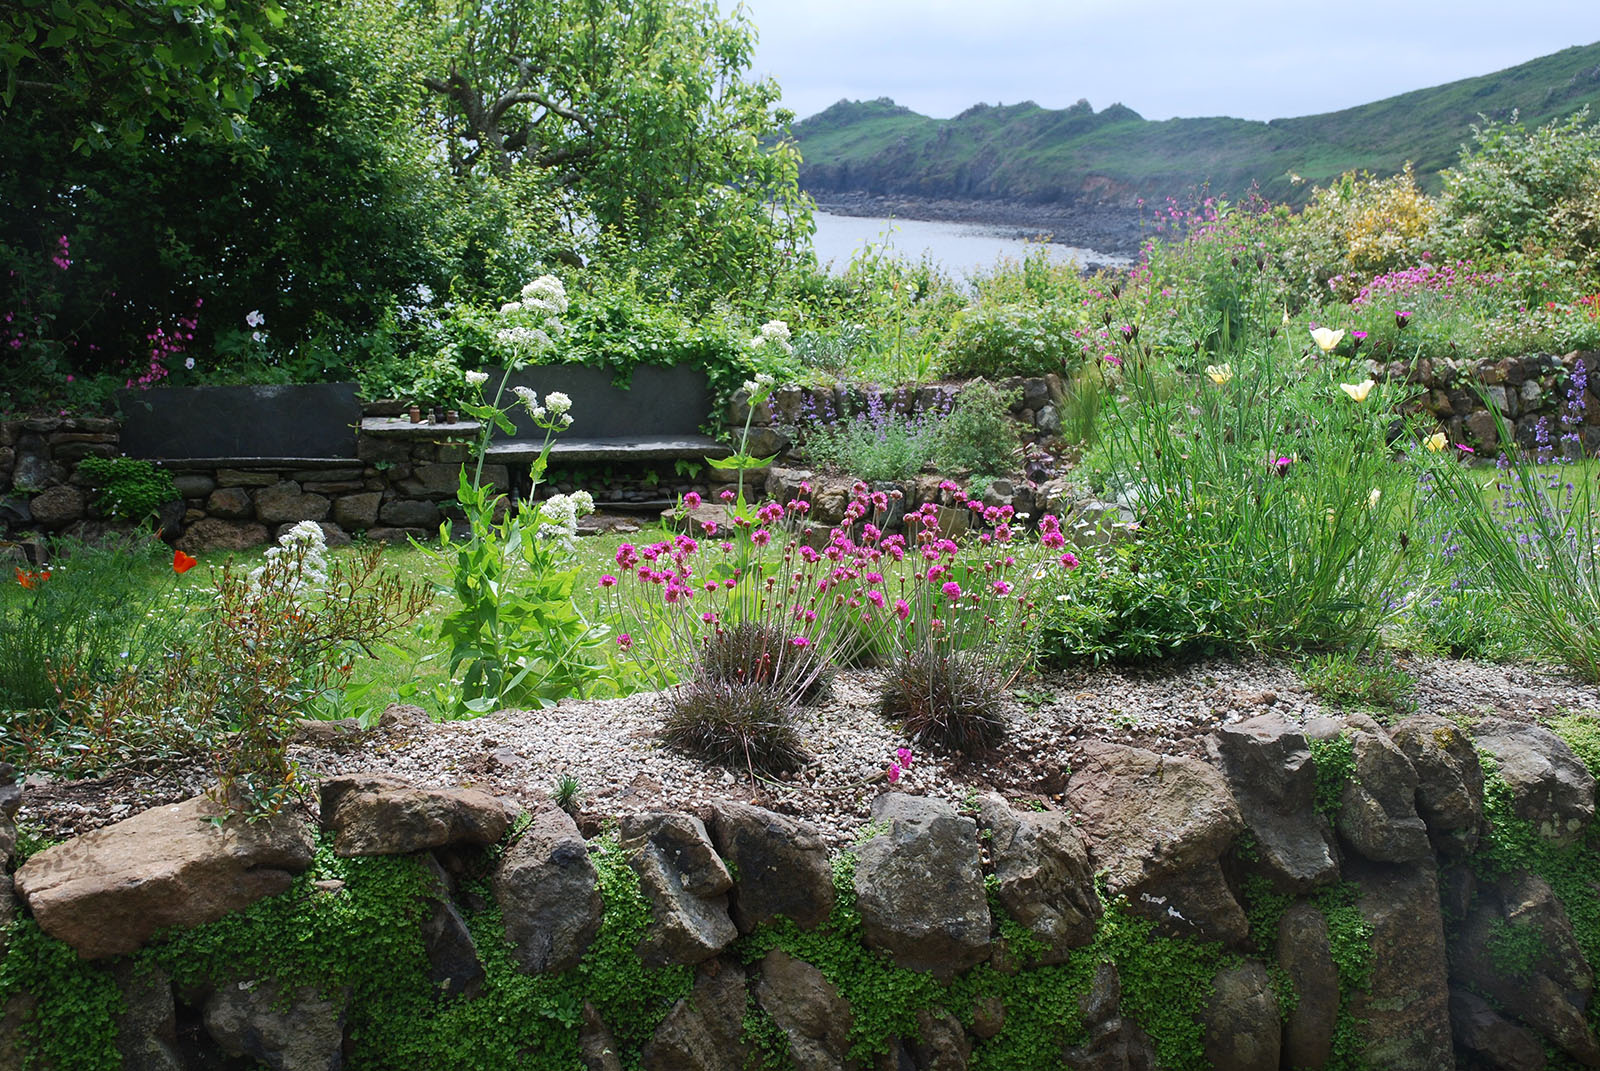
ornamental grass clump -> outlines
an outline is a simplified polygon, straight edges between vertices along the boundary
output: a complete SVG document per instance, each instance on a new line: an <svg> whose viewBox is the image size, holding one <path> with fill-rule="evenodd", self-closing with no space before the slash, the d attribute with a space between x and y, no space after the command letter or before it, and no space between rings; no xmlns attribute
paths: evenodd
<svg viewBox="0 0 1600 1071"><path fill-rule="evenodd" d="M695 676L670 695L661 735L668 744L715 763L746 768L754 774L782 773L799 767L807 757L795 726L797 711L791 698L771 683L754 680L709 679Z"/></svg>
<svg viewBox="0 0 1600 1071"><path fill-rule="evenodd" d="M998 745L1007 727L998 700L1032 659L1032 628L1039 620L1031 589L1054 570L1074 570L1080 562L1066 547L1058 519L1049 513L1040 518L1038 541L1020 537L1012 508L968 500L956 483L945 480L940 489L955 505L947 507L929 501L905 517L906 533L888 581L867 593L872 610L862 621L878 649L892 652L879 699L884 716L901 724L911 741L965 756Z"/></svg>

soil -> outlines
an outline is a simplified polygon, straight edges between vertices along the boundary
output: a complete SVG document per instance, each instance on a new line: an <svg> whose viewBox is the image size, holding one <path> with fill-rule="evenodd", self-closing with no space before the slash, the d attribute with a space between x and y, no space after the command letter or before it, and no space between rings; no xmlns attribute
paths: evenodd
<svg viewBox="0 0 1600 1071"><path fill-rule="evenodd" d="M394 772L426 785L479 787L535 808L548 805L558 778L572 776L580 785L581 826L594 836L624 814L659 809L697 810L716 798L737 799L813 820L835 846L850 842L867 819L872 799L889 788L887 767L897 746L913 746L914 758L897 787L962 803L983 792L998 791L1014 802L1058 805L1083 741L1096 738L1175 755L1200 756L1207 736L1218 726L1274 710L1295 721L1337 712L1308 692L1288 663L1263 660L1214 660L1150 669L1097 668L1024 677L1000 699L1011 728L1006 743L988 756L941 755L913 745L876 712L876 671L842 671L824 701L802 713L799 730L811 760L786 777L767 778L703 763L664 747L655 733L667 696L655 693L602 701L567 700L547 710L497 712L479 720L434 724L415 708L398 708L391 724L333 747L294 746L293 756L307 782L335 773L371 770ZM1567 712L1600 710L1598 690L1551 669L1436 659L1402 659L1402 666L1416 677L1415 710L1469 718L1493 716L1532 721ZM193 796L210 784L204 765L124 770L96 780L57 783L38 775L28 778L19 819L33 833L59 839L110 824L144 809Z"/></svg>

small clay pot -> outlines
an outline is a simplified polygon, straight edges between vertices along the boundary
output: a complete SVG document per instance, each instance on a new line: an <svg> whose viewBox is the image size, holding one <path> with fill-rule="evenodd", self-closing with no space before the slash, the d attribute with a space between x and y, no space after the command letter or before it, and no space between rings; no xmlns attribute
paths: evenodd
<svg viewBox="0 0 1600 1071"><path fill-rule="evenodd" d="M408 410L409 419L412 424L422 423L423 417L420 407L416 405L411 405Z"/></svg>
<svg viewBox="0 0 1600 1071"><path fill-rule="evenodd" d="M444 423L452 425L459 423L459 412L454 409L447 409L444 414L445 418Z"/></svg>

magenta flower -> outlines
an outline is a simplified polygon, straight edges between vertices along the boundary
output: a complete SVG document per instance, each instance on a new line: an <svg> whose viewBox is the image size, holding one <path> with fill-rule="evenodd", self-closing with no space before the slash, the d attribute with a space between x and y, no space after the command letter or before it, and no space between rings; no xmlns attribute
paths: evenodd
<svg viewBox="0 0 1600 1071"><path fill-rule="evenodd" d="M901 620L905 620L909 616L910 608L906 600L902 598L896 598L894 606L895 615Z"/></svg>
<svg viewBox="0 0 1600 1071"><path fill-rule="evenodd" d="M956 581L948 581L942 585L941 590L944 595L950 598L955 599L960 598L962 594L960 586Z"/></svg>
<svg viewBox="0 0 1600 1071"><path fill-rule="evenodd" d="M896 749L895 755L898 761L903 767L908 769L912 766L913 754L909 748L901 747Z"/></svg>
<svg viewBox="0 0 1600 1071"><path fill-rule="evenodd" d="M795 636L790 641L791 645L800 648L804 648L810 645L809 639L804 636Z"/></svg>
<svg viewBox="0 0 1600 1071"><path fill-rule="evenodd" d="M897 763L891 762L886 772L887 778L890 784L897 784L900 779L902 770Z"/></svg>
<svg viewBox="0 0 1600 1071"><path fill-rule="evenodd" d="M606 574L601 577L599 582L601 587L609 588L617 585L617 579L614 575Z"/></svg>
<svg viewBox="0 0 1600 1071"><path fill-rule="evenodd" d="M630 633L621 633L616 638L616 643L619 648L625 651L631 648L633 641Z"/></svg>
<svg viewBox="0 0 1600 1071"><path fill-rule="evenodd" d="M1066 552L1060 556L1059 560L1061 564L1069 570L1077 568L1080 563L1078 558L1072 552Z"/></svg>
<svg viewBox="0 0 1600 1071"><path fill-rule="evenodd" d="M696 492L689 492L683 496L683 502L686 508L691 509L695 509L701 506L702 502L701 496Z"/></svg>

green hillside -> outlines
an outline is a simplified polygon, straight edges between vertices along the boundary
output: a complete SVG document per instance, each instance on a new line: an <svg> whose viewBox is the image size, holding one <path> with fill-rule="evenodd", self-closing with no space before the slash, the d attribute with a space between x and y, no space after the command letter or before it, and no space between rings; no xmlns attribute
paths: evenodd
<svg viewBox="0 0 1600 1071"><path fill-rule="evenodd" d="M792 127L803 157L801 181L812 193L853 192L950 198L998 198L1043 203L1079 200L1119 201L1179 194L1205 181L1216 191L1236 195L1255 181L1270 199L1294 201L1350 168L1393 174L1410 159L1426 185L1434 185L1438 171L1451 165L1479 115L1506 119L1515 109L1530 126L1568 115L1587 104L1600 114L1600 43L1571 48L1501 71L1326 114L1261 122L1226 117L1148 121L1119 104L1096 113L1085 100L1064 110L1048 110L1030 102L1007 106L978 105L949 120L932 119L883 99L863 102L842 101ZM1311 183L1295 185L1289 175L1301 175Z"/></svg>

